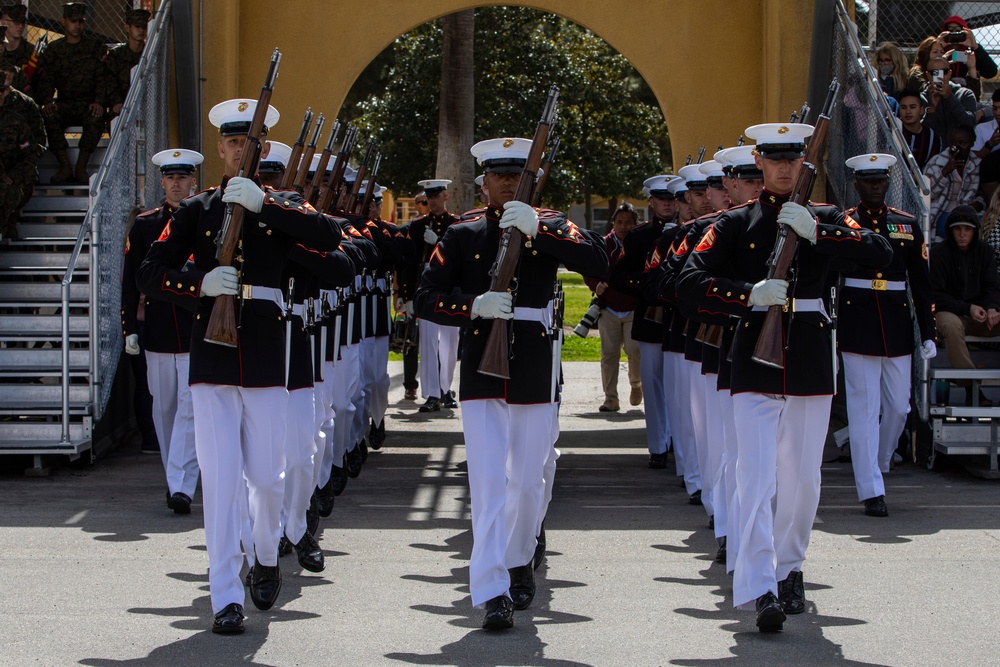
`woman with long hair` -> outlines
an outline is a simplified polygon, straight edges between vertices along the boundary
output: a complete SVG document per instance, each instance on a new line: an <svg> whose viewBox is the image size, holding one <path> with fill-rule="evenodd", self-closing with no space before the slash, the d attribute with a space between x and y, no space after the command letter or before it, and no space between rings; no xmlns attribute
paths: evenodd
<svg viewBox="0 0 1000 667"><path fill-rule="evenodd" d="M1000 254L1000 220L1000 188L996 188L990 200L989 205L983 215L981 222L980 238L997 253Z"/></svg>
<svg viewBox="0 0 1000 667"><path fill-rule="evenodd" d="M944 49L936 36L931 36L926 38L918 45L913 65L909 73L909 79L908 88L916 90L923 91L927 84L924 73L927 68L928 62L933 58L942 57L944 53Z"/></svg>
<svg viewBox="0 0 1000 667"><path fill-rule="evenodd" d="M892 42L883 42L876 49L876 68L878 72L879 82L884 93L888 96L900 93L906 88L908 81L908 63L906 57L897 45Z"/></svg>

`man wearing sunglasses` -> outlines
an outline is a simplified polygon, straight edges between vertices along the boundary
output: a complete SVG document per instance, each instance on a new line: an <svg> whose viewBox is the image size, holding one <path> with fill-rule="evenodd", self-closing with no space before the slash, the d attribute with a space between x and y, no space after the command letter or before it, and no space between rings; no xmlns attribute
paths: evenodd
<svg viewBox="0 0 1000 667"><path fill-rule="evenodd" d="M926 94L929 103L924 116L924 126L930 128L941 137L949 137L953 128L962 125L975 126L977 122L977 100L973 92L952 82L952 73L948 61L943 58L931 58L924 75L928 83Z"/></svg>
<svg viewBox="0 0 1000 667"><path fill-rule="evenodd" d="M33 43L24 38L27 22L27 7L21 4L12 4L0 8L0 25L6 26L7 30L6 34L7 42L4 46L3 52L0 56L0 60L12 61L19 67L23 68L28 62L35 47Z"/></svg>

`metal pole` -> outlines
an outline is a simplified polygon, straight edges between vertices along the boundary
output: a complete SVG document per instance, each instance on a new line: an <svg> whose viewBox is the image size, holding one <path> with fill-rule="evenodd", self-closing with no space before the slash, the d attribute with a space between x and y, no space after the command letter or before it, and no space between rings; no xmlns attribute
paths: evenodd
<svg viewBox="0 0 1000 667"><path fill-rule="evenodd" d="M62 360L62 388L61 397L62 429L60 445L70 445L69 407L69 317L70 282L64 279L61 285L62 315L61 322L62 348L61 352Z"/></svg>
<svg viewBox="0 0 1000 667"><path fill-rule="evenodd" d="M93 408L95 421L99 420L102 414L102 408L100 398L101 383L99 350L100 346L98 317L100 308L99 296L100 292L99 250L100 236L98 229L100 225L100 219L96 215L91 219L90 268L90 291L89 330L91 365L90 380L90 401Z"/></svg>

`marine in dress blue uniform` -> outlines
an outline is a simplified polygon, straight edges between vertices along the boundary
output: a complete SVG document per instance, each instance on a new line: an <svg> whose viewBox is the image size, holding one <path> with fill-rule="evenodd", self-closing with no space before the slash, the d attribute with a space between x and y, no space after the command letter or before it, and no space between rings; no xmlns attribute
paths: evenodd
<svg viewBox="0 0 1000 667"><path fill-rule="evenodd" d="M607 272L607 258L602 237L579 230L564 214L513 201L518 175L523 169L530 143L527 139L503 138L477 143L471 151L485 171L490 201L485 213L451 226L434 248L415 297L417 316L446 326L465 326L460 373L460 389L472 511L473 547L470 563L470 590L474 606L487 606L483 627L497 629L513 626L513 608L527 608L534 594L532 561L544 502L543 468L551 453L557 397L552 392L552 373L559 371L551 339L552 305L556 273L560 264L588 276L601 277ZM517 268L516 293L490 292L490 274L504 229L513 225L526 235ZM509 381L477 372L495 318L513 320Z"/></svg>
<svg viewBox="0 0 1000 667"><path fill-rule="evenodd" d="M285 462L284 443L288 394L285 385L285 326L280 282L286 257L296 241L321 250L335 249L342 235L333 218L317 212L297 193L261 189L252 179L234 177L257 100L241 99L222 103L211 110L209 120L220 129L219 151L225 162L224 182L183 201L140 267L137 282L142 291L194 311L189 380L192 390L197 451L202 478L210 592L215 616L213 632L242 633L244 590L240 575L240 496L249 485L249 506L256 552L250 591L254 605L266 610L277 600L281 579L277 559ZM206 329L217 295L237 295L238 344L231 348L205 341ZM217 266L216 242L229 203L247 209L234 267ZM272 127L279 117L273 107L268 111L266 124Z"/></svg>
<svg viewBox="0 0 1000 667"><path fill-rule="evenodd" d="M885 195L889 185L889 174L897 159L890 155L873 153L856 156L846 161L846 166L854 170L855 186L861 198L859 205L846 212L863 227L885 238L893 249L892 263L880 268L847 267L842 271L843 281L839 311L838 343L843 358L852 463L859 500L864 503L866 516L887 517L883 476L887 472L908 412L911 382L911 360L914 346L913 321L919 325L922 358L929 359L936 354L934 321L927 249L923 234L914 216L886 204Z"/></svg>
<svg viewBox="0 0 1000 667"><path fill-rule="evenodd" d="M801 570L819 498L821 460L834 384L832 334L824 300L831 257L839 257L872 266L885 266L893 256L886 239L867 230L831 205L810 204L804 207L788 201L801 165L805 140L812 132L811 126L791 123L758 125L747 129L746 135L757 142L756 166L763 171L765 188L757 200L723 213L704 235L680 274L677 291L695 302L698 311L741 318L733 342L731 375L738 448L737 491L739 498L739 547L734 576L734 603L737 607L752 606L757 610L757 627L762 631L781 631L786 613L804 612L804 592ZM783 369L762 365L751 358L768 307L787 306L782 329L786 333ZM767 278L767 260L774 247L780 225L787 225L801 237L793 267L794 282Z"/></svg>

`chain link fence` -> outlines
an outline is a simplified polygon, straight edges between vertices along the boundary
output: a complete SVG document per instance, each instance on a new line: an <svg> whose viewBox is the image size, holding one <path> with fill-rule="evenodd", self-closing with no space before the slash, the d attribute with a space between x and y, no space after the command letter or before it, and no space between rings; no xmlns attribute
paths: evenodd
<svg viewBox="0 0 1000 667"><path fill-rule="evenodd" d="M884 42L893 42L900 46L912 66L917 47L922 40L930 36L936 36L942 32L942 24L945 19L957 15L965 20L976 38L976 42L984 48L994 61L1000 63L1000 2L973 0L955 1L929 0L855 0L855 20L858 27L860 40L866 52L872 53L878 45ZM983 81L982 100L987 100L1000 83L995 80L990 82Z"/></svg>
<svg viewBox="0 0 1000 667"><path fill-rule="evenodd" d="M109 399L123 344L120 325L121 281L124 248L131 211L138 205L147 208L158 205L163 194L155 168L151 168L149 157L169 146L168 86L169 54L169 13L171 0L165 0L154 15L143 57L133 74L133 80L121 116L112 123L110 144L98 172L91 182L91 203L87 218L91 226L91 266L96 268L91 277L95 302L91 304L92 329L95 333L92 374L98 387L95 415L100 417Z"/></svg>
<svg viewBox="0 0 1000 667"><path fill-rule="evenodd" d="M95 37L110 46L124 41L125 37L124 23L126 7L142 8L153 11L153 0L141 0L135 3L118 0L75 0L87 5L85 35ZM33 43L37 43L44 34L50 42L63 36L63 30L60 20L63 13L63 0L10 0L0 3L3 5L20 3L28 7L27 25L24 38Z"/></svg>

